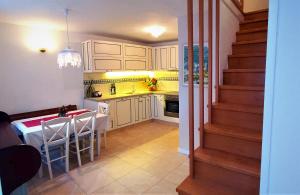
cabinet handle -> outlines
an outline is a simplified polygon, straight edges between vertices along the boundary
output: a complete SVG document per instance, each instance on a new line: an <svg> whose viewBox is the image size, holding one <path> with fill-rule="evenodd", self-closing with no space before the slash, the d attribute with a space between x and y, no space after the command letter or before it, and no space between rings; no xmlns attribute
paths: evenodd
<svg viewBox="0 0 300 195"><path fill-rule="evenodd" d="M113 120L111 120L111 128L113 128Z"/></svg>

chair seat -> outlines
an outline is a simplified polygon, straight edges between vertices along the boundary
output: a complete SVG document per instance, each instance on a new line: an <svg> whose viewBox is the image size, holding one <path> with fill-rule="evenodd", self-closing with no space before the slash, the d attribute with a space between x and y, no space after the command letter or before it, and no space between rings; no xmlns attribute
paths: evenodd
<svg viewBox="0 0 300 195"><path fill-rule="evenodd" d="M48 150L51 151L57 150L60 149L61 146L64 146L64 144L60 144L56 145L52 145L48 146ZM42 153L45 154L45 144L42 144L40 148Z"/></svg>

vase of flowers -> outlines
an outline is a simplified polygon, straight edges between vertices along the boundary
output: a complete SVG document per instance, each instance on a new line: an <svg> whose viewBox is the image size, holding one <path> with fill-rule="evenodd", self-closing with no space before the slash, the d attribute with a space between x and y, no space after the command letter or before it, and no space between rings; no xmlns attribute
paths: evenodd
<svg viewBox="0 0 300 195"><path fill-rule="evenodd" d="M153 78L149 80L148 83L148 87L150 91L156 91L157 89L157 79Z"/></svg>

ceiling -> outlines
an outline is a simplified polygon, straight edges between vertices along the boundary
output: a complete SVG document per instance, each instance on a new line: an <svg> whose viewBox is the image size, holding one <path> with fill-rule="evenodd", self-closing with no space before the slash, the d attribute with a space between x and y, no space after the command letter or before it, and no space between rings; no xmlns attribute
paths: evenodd
<svg viewBox="0 0 300 195"><path fill-rule="evenodd" d="M118 38L125 38L131 40L149 43L176 40L178 35L177 16L185 15L186 9L186 0L0 0L0 22L11 23L21 25L27 25L32 26L37 25L41 25L58 30L64 30L65 26L64 12L64 8L71 8L70 17L70 30L76 32L87 33L97 35L112 36ZM152 25L160 25L166 27L167 32L158 38L155 38L143 31L144 28Z"/></svg>

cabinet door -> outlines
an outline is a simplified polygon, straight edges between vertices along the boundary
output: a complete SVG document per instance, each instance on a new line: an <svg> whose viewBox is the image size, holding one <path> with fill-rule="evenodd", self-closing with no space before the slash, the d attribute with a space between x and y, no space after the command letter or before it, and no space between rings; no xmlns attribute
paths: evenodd
<svg viewBox="0 0 300 195"><path fill-rule="evenodd" d="M123 61L122 58L104 57L94 57L93 60L94 68L94 72L99 72L114 71L118 71L122 70L123 65Z"/></svg>
<svg viewBox="0 0 300 195"><path fill-rule="evenodd" d="M152 105L153 111L153 117L157 119L162 118L164 115L164 106L165 108L164 104L165 104L164 100L164 96L162 95L154 95L153 98L153 107Z"/></svg>
<svg viewBox="0 0 300 195"><path fill-rule="evenodd" d="M93 40L92 43L92 52L93 56L106 56L121 57L123 56L122 47L122 43L115 42L101 41Z"/></svg>
<svg viewBox="0 0 300 195"><path fill-rule="evenodd" d="M167 70L168 68L169 60L169 56L168 58L169 48L167 47L163 47L161 48L160 49L160 59L159 57L160 63L160 68L158 69L163 70Z"/></svg>
<svg viewBox="0 0 300 195"><path fill-rule="evenodd" d="M155 49L151 48L148 48L148 59L147 57L148 70L154 70L154 63L153 58L154 54L153 56L153 50Z"/></svg>
<svg viewBox="0 0 300 195"><path fill-rule="evenodd" d="M141 97L136 97L134 98L135 106L135 122L140 122L146 120L147 120L147 97L145 96L139 96Z"/></svg>
<svg viewBox="0 0 300 195"><path fill-rule="evenodd" d="M84 70L84 72L91 72L93 71L92 66L91 49L91 41L86 41L81 44L82 48L82 52L81 54L82 58L82 62Z"/></svg>
<svg viewBox="0 0 300 195"><path fill-rule="evenodd" d="M121 127L124 126L129 125L133 122L132 117L132 99L130 98L126 99L122 99L116 100L116 123L117 127Z"/></svg>
<svg viewBox="0 0 300 195"><path fill-rule="evenodd" d="M146 119L151 119L152 117L152 101L151 96L147 96L146 99Z"/></svg>
<svg viewBox="0 0 300 195"><path fill-rule="evenodd" d="M169 51L169 69L172 70L178 70L178 46L170 46Z"/></svg>
<svg viewBox="0 0 300 195"><path fill-rule="evenodd" d="M132 58L145 58L146 60L147 56L147 47L139 45L128 44L124 44L123 48L124 52L124 57L127 58L127 57Z"/></svg>
<svg viewBox="0 0 300 195"><path fill-rule="evenodd" d="M155 68L156 70L160 70L161 68L161 52L160 48L155 48Z"/></svg>
<svg viewBox="0 0 300 195"><path fill-rule="evenodd" d="M146 59L142 59L141 57L141 59L125 58L124 60L124 64L125 70L146 70L147 68L147 61Z"/></svg>

